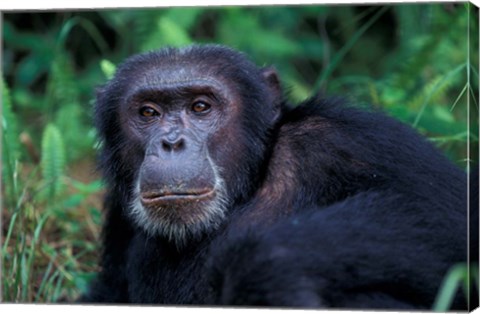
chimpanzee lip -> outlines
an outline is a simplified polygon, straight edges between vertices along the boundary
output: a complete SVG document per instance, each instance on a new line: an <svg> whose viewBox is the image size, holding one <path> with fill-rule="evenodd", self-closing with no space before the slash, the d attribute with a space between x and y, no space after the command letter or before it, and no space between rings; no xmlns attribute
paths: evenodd
<svg viewBox="0 0 480 314"><path fill-rule="evenodd" d="M215 193L215 189L202 189L204 190L180 191L156 191L142 192L140 196L141 202L146 205L157 205L163 203L173 202L178 201L197 201L213 197Z"/></svg>

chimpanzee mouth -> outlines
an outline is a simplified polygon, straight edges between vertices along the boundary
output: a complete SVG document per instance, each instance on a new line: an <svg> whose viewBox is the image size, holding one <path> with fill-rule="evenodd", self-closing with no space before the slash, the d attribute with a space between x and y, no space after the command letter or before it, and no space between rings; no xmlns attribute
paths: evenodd
<svg viewBox="0 0 480 314"><path fill-rule="evenodd" d="M228 208L229 201L226 197L225 187L222 179L217 177L214 185L205 184L201 187L173 186L141 187L139 180L136 187L130 213L138 226L141 226L149 235L160 235L166 237L180 246L189 238L197 235L206 230L213 230L219 227L225 216L226 209Z"/></svg>
<svg viewBox="0 0 480 314"><path fill-rule="evenodd" d="M213 198L215 195L215 189L201 189L203 190L180 191L156 191L142 192L140 195L140 199L142 204L148 206L179 202L196 202L205 200Z"/></svg>

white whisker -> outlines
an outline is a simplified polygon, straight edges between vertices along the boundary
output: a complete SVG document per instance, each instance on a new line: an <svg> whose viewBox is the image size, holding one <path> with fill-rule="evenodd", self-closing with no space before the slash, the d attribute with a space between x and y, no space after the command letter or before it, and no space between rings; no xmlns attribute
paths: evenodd
<svg viewBox="0 0 480 314"><path fill-rule="evenodd" d="M164 215L158 215L143 206L140 200L140 180L137 178L132 195L132 201L130 207L130 215L136 224L145 230L149 237L160 236L165 237L180 247L184 245L189 239L197 237L204 232L217 229L225 219L225 214L228 208L229 202L226 194L225 184L220 174L220 170L213 162L207 154L208 160L214 172L215 184L214 183L215 198L201 208L194 208L198 216L192 223L187 223L178 219L175 215L175 211L178 210L175 206L168 208L158 207L154 211L165 213ZM194 204L189 206L196 206Z"/></svg>

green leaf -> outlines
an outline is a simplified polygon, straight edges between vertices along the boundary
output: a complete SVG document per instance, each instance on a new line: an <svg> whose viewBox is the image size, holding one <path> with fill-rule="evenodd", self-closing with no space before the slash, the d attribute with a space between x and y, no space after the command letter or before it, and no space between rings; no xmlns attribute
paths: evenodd
<svg viewBox="0 0 480 314"><path fill-rule="evenodd" d="M116 71L116 65L111 62L111 61L104 59L100 62L101 69L103 73L108 80L112 79Z"/></svg>
<svg viewBox="0 0 480 314"><path fill-rule="evenodd" d="M73 274L74 276L74 284L76 288L85 293L88 289L89 283L96 277L96 273L78 272Z"/></svg>
<svg viewBox="0 0 480 314"><path fill-rule="evenodd" d="M433 115L439 120L443 122L451 123L455 122L455 119L451 111L445 108L446 107L438 106L438 105L433 107Z"/></svg>

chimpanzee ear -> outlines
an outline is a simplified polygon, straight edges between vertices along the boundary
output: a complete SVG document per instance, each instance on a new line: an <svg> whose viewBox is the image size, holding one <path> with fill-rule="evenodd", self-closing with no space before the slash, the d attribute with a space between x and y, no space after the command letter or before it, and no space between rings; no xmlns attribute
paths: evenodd
<svg viewBox="0 0 480 314"><path fill-rule="evenodd" d="M272 106L272 123L278 120L281 114L281 105L283 101L283 95L280 82L279 77L275 68L273 67L266 67L262 69L262 74L268 87L271 96L273 108Z"/></svg>
<svg viewBox="0 0 480 314"><path fill-rule="evenodd" d="M281 98L282 90L281 91L281 86L278 74L275 68L270 66L262 69L262 74L271 92L277 97L274 98Z"/></svg>

